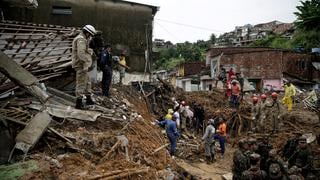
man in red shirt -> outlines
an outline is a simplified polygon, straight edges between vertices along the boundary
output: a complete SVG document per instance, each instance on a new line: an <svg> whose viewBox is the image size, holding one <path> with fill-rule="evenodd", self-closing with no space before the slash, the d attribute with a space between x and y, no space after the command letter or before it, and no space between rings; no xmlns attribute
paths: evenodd
<svg viewBox="0 0 320 180"><path fill-rule="evenodd" d="M234 108L238 108L239 104L239 100L241 89L238 82L235 80L234 79L231 83L231 100L230 98L231 106Z"/></svg>

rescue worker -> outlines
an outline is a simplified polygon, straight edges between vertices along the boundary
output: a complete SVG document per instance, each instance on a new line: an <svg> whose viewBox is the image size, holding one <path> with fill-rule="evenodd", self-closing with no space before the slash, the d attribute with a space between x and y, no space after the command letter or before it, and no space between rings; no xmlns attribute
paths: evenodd
<svg viewBox="0 0 320 180"><path fill-rule="evenodd" d="M294 96L296 95L296 91L295 87L292 83L288 82L287 82L284 87L285 91L285 94L283 100L282 98L282 103L287 105L288 107L288 111L291 111L293 106L294 100Z"/></svg>
<svg viewBox="0 0 320 180"><path fill-rule="evenodd" d="M269 154L270 150L274 147L269 143L269 135L264 135L262 138L258 139L257 143L258 145L258 150L256 151L261 157L260 161L260 165L261 169L266 171L268 167L267 168L267 164L266 162L269 158Z"/></svg>
<svg viewBox="0 0 320 180"><path fill-rule="evenodd" d="M174 160L175 157L174 157L176 149L177 143L177 138L179 137L179 133L177 129L175 120L176 120L174 116L173 115L172 119L166 119L160 122L156 122L161 126L165 126L167 136L169 140L170 144L170 154Z"/></svg>
<svg viewBox="0 0 320 180"><path fill-rule="evenodd" d="M226 124L224 120L225 119L220 118L216 119L218 120L218 130L216 130L215 139L218 139L219 141L221 151L221 155L223 156L225 152L225 146L227 134L226 130L227 130Z"/></svg>
<svg viewBox="0 0 320 180"><path fill-rule="evenodd" d="M238 141L238 148L235 152L233 156L233 164L232 168L233 178L231 179L236 180L240 180L243 172L249 169L249 160L248 156L244 153L248 150L248 146L247 141L246 139L242 139Z"/></svg>
<svg viewBox="0 0 320 180"><path fill-rule="evenodd" d="M174 110L173 116L175 117L176 121L175 120L178 129L180 129L181 120L180 119L179 107L176 107Z"/></svg>
<svg viewBox="0 0 320 180"><path fill-rule="evenodd" d="M285 175L282 173L280 165L276 163L274 163L270 165L268 173L268 176L270 180L287 180L286 175Z"/></svg>
<svg viewBox="0 0 320 180"><path fill-rule="evenodd" d="M278 94L275 92L274 91L271 95L272 100L271 104L266 107L270 108L270 113L272 121L273 127L273 133L278 132L279 130L279 126L280 110L280 104L277 98L278 98Z"/></svg>
<svg viewBox="0 0 320 180"><path fill-rule="evenodd" d="M252 99L252 109L251 107L252 120L250 124L250 127L251 131L258 131L258 122L260 122L260 106L258 104L258 99L255 95Z"/></svg>
<svg viewBox="0 0 320 180"><path fill-rule="evenodd" d="M242 173L242 180L266 180L268 179L267 174L265 171L260 169L260 155L255 153L254 153L250 155L250 168Z"/></svg>
<svg viewBox="0 0 320 180"><path fill-rule="evenodd" d="M209 119L207 123L207 126L204 134L202 138L203 141L204 139L205 145L205 153L206 159L208 164L211 164L215 159L214 144L215 146L214 133L215 135L214 119Z"/></svg>
<svg viewBox="0 0 320 180"><path fill-rule="evenodd" d="M238 108L239 104L240 97L240 93L241 89L238 81L234 79L231 82L231 98L230 100L233 108ZM233 78L235 78L234 76Z"/></svg>
<svg viewBox="0 0 320 180"><path fill-rule="evenodd" d="M85 105L90 105L94 104L92 99L91 96L91 81L90 81L88 72L90 67L92 66L92 60L93 50L89 48L89 42L90 38L96 34L96 31L94 27L90 25L86 25L82 28L82 32L79 35L75 37L72 43L72 68L74 68L76 72L76 90L75 95L76 93L76 107L77 109L81 109L85 108Z"/></svg>
<svg viewBox="0 0 320 180"><path fill-rule="evenodd" d="M288 171L288 165L281 159L277 156L277 151L274 149L273 149L269 151L269 157L267 161L266 162L266 166L265 164L266 169L265 169L268 174L274 177L272 178L274 179L279 179L279 177L282 177L287 175ZM277 167L274 164L278 165L280 171L277 171ZM274 167L270 167L273 165L274 165Z"/></svg>
<svg viewBox="0 0 320 180"><path fill-rule="evenodd" d="M102 91L103 95L108 97L110 94L109 92L111 84L112 78L112 73L113 61L111 51L111 45L109 44L108 43L105 47L104 51L101 54L100 62L99 63L100 68L102 71L103 72L102 77Z"/></svg>
<svg viewBox="0 0 320 180"><path fill-rule="evenodd" d="M195 126L195 131L198 135L198 133L203 131L202 129L204 125L203 122L204 124L204 118L205 114L204 109L202 105L196 103L194 107L194 115L195 123L194 128Z"/></svg>
<svg viewBox="0 0 320 180"><path fill-rule="evenodd" d="M301 169L302 171L302 176L306 178L312 168L312 154L309 148L308 149L307 141L305 137L300 137L299 139L298 150L294 153L293 157L292 157L294 161L294 165Z"/></svg>
<svg viewBox="0 0 320 180"><path fill-rule="evenodd" d="M258 128L259 132L264 132L265 128L264 127L265 123L264 125L266 118L267 110L266 105L267 107L267 100L266 102L267 97L266 94L263 94L260 96L261 100L259 104L260 110L260 114L258 124Z"/></svg>
<svg viewBox="0 0 320 180"><path fill-rule="evenodd" d="M180 117L180 122L181 120L180 125L181 125L180 129L181 127L181 132L186 131L186 125L187 121L186 123L188 116L188 114L186 110L186 105L185 101L181 101L181 104L179 109Z"/></svg>
<svg viewBox="0 0 320 180"><path fill-rule="evenodd" d="M119 57L120 59L119 63L120 65L119 65L120 77L119 84L120 84L124 83L122 81L125 76L125 73L126 69L127 68L123 67L124 66L126 66L126 61L125 54L123 53L121 53ZM122 65L123 65L122 67L121 64Z"/></svg>
<svg viewBox="0 0 320 180"><path fill-rule="evenodd" d="M246 153L249 154L257 153L258 149L258 147L257 140L254 138L249 138L248 141L248 151L250 151Z"/></svg>

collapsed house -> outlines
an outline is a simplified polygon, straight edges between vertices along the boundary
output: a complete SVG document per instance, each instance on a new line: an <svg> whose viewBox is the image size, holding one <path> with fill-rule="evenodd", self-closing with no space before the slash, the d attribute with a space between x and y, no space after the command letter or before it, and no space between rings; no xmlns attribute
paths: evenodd
<svg viewBox="0 0 320 180"><path fill-rule="evenodd" d="M319 84L320 72L317 65L320 61L320 56L316 54L306 53L300 53L288 50L265 48L212 48L207 50L206 59L206 64L211 66L211 74L214 78L218 75L220 66L223 66L228 71L231 67L237 72L242 73L245 78L249 80L257 90L269 89L278 90L282 89L283 81L288 80L299 86L308 88Z"/></svg>
<svg viewBox="0 0 320 180"><path fill-rule="evenodd" d="M122 52L126 52L128 66L131 67L131 71L143 72L147 61L147 68L149 71L152 59L152 45L153 23L154 17L159 8L159 7L127 1L119 1L105 0L101 1L91 0L42 0L40 6L35 9L31 9L23 7L11 7L6 4L2 5L0 2L0 11L2 8L3 15L5 20L30 22L44 24L54 24L63 26L82 27L87 24L91 24L97 29L102 31L102 36L106 43L112 44L114 55L118 55Z"/></svg>

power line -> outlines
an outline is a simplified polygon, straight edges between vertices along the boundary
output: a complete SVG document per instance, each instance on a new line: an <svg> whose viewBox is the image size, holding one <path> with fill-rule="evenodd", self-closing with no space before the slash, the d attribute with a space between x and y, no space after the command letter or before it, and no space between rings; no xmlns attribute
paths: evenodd
<svg viewBox="0 0 320 180"><path fill-rule="evenodd" d="M177 40L180 41L181 39L169 31L163 26L158 22L156 22L157 26L158 24L159 26L160 27L164 30L170 35Z"/></svg>
<svg viewBox="0 0 320 180"><path fill-rule="evenodd" d="M179 25L192 28L198 29L206 31L215 32L220 32L224 33L225 31L213 29L208 28L204 27L198 26L187 24L177 22L161 19L154 19L156 20L165 22L177 25Z"/></svg>

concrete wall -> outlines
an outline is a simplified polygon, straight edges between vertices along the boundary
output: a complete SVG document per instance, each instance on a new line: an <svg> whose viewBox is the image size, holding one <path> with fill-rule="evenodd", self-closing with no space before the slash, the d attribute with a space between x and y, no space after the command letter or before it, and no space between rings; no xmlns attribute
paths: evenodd
<svg viewBox="0 0 320 180"><path fill-rule="evenodd" d="M128 66L132 67L132 71L144 71L145 57L144 53L147 48L147 39L151 50L152 46L152 35L153 17L157 10L157 7L121 1L105 0L40 0L38 9L17 8L9 7L2 8L5 19L12 20L23 21L47 24L54 24L68 26L81 27L86 24L90 24L103 32L104 40L112 45L127 50L128 54L127 62ZM65 7L70 7L73 13L69 15L61 15L53 14L52 12L54 6Z"/></svg>
<svg viewBox="0 0 320 180"><path fill-rule="evenodd" d="M283 79L283 73L288 74L294 77L305 80L310 81L318 78L318 74L313 72L312 61L316 56L309 54L299 53L288 51L274 50L271 49L267 50L258 51L246 52L248 51L240 52L227 52L221 57L220 64L226 67L233 65L237 72L242 72L246 78L251 79ZM210 51L207 53L211 53Z"/></svg>

